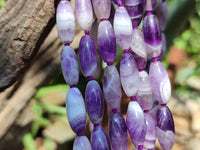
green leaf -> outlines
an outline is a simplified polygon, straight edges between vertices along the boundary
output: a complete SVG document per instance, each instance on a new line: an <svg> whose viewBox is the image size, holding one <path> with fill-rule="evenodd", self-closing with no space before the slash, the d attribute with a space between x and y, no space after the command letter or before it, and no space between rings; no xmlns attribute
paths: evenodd
<svg viewBox="0 0 200 150"><path fill-rule="evenodd" d="M42 107L46 112L56 114L62 115L66 115L66 108L61 106L52 105L46 104L42 104Z"/></svg>
<svg viewBox="0 0 200 150"><path fill-rule="evenodd" d="M31 134L30 133L26 133L28 134L25 134L22 140L24 147L28 150L37 150L36 146L34 142L34 140Z"/></svg>

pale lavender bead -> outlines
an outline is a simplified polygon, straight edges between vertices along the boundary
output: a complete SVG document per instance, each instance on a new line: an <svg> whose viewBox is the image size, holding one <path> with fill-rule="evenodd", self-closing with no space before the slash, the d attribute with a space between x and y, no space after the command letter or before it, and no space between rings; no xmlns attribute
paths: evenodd
<svg viewBox="0 0 200 150"><path fill-rule="evenodd" d="M128 107L126 121L128 131L132 141L135 146L137 147L144 144L145 137L146 133L146 126L144 116L144 114L140 106L137 101L131 101L130 103L129 101Z"/></svg>
<svg viewBox="0 0 200 150"><path fill-rule="evenodd" d="M99 20L104 19L108 19L110 15L111 7L111 0L92 0L94 10L96 15Z"/></svg>
<svg viewBox="0 0 200 150"><path fill-rule="evenodd" d="M91 121L95 124L99 124L102 120L103 116L103 112L104 108L102 92L100 87L97 81L93 80L91 81L89 81L87 85L85 94L86 100L86 104L88 112L88 114L90 118Z"/></svg>
<svg viewBox="0 0 200 150"><path fill-rule="evenodd" d="M73 41L75 34L75 18L73 10L71 5L69 1L65 0L61 0L58 5L56 14L56 18L58 34L61 40L64 44L69 43L71 43Z"/></svg>
<svg viewBox="0 0 200 150"><path fill-rule="evenodd" d="M156 120L156 116L157 112L160 107L160 106L157 100L156 101L154 96L154 100L152 109L148 112L154 120Z"/></svg>
<svg viewBox="0 0 200 150"><path fill-rule="evenodd" d="M91 137L91 142L92 150L111 150L110 142L107 134L104 129L100 126L96 126L93 130Z"/></svg>
<svg viewBox="0 0 200 150"><path fill-rule="evenodd" d="M74 150L92 150L91 145L87 137L85 136L79 136L77 137L76 138L74 142L73 149Z"/></svg>
<svg viewBox="0 0 200 150"><path fill-rule="evenodd" d="M125 121L123 117L120 113L115 113L111 116L109 126L109 132L111 144L113 150L127 150L128 144L128 140L127 129Z"/></svg>
<svg viewBox="0 0 200 150"><path fill-rule="evenodd" d="M162 33L162 47L161 52L158 58L159 58L160 61L163 59L167 48L167 43L164 33Z"/></svg>
<svg viewBox="0 0 200 150"><path fill-rule="evenodd" d="M135 96L137 92L138 88L139 78L139 74L137 66L134 59L133 55L129 53L124 53L122 56L120 64L120 75L122 86L124 90L124 91L128 97Z"/></svg>
<svg viewBox="0 0 200 150"><path fill-rule="evenodd" d="M156 127L158 140L160 144L163 149L164 150L170 150L173 146L175 139L175 131L173 118L171 113L168 107L160 107L160 108L157 113L156 120Z"/></svg>
<svg viewBox="0 0 200 150"><path fill-rule="evenodd" d="M97 53L95 43L93 39L90 35L86 35L82 37L80 41L79 48L79 55L81 68L83 75L87 77L90 76L94 77L96 73L97 69L98 62L97 57Z"/></svg>
<svg viewBox="0 0 200 150"><path fill-rule="evenodd" d="M113 25L116 38L116 40L121 48L122 50L129 49L131 44L132 34L132 25L131 20L128 13L127 14L127 10L122 6L123 7L118 7L115 12L114 20L114 24Z"/></svg>
<svg viewBox="0 0 200 150"><path fill-rule="evenodd" d="M139 29L137 28L133 30L132 39L131 46L131 50L139 57L133 57L135 58L139 58L137 59L136 59L137 65L139 70L140 69L144 69L146 65L147 59L146 45L144 41L144 37L142 31Z"/></svg>
<svg viewBox="0 0 200 150"><path fill-rule="evenodd" d="M93 12L92 7L91 0L75 0L75 8L77 20L79 24L80 27L84 30L90 30L91 26L92 26L93 18Z"/></svg>
<svg viewBox="0 0 200 150"><path fill-rule="evenodd" d="M77 57L74 50L69 46L64 46L61 53L61 66L64 78L67 84L72 85L76 85L78 83L79 77L79 67Z"/></svg>
<svg viewBox="0 0 200 150"><path fill-rule="evenodd" d="M86 113L84 101L83 97L78 88L70 88L68 91L66 101L66 105L68 120L72 129L75 133L80 133L84 131L86 124Z"/></svg>
<svg viewBox="0 0 200 150"><path fill-rule="evenodd" d="M112 113L112 109L117 109L117 112L120 112L121 96L122 96L121 89L120 79L119 74L115 66L113 65L109 66L107 66L104 71L103 80L103 88L104 96L108 106L108 108Z"/></svg>
<svg viewBox="0 0 200 150"><path fill-rule="evenodd" d="M152 89L152 91L155 97L161 104L165 104L169 101L171 94L171 86L168 74L165 68L160 61L156 61L158 62L152 62L150 66L149 76Z"/></svg>
<svg viewBox="0 0 200 150"><path fill-rule="evenodd" d="M144 148L149 149L154 149L156 140L156 127L153 119L150 114L145 113L144 115L145 117L146 125L147 131L146 129L146 134L144 144Z"/></svg>
<svg viewBox="0 0 200 150"><path fill-rule="evenodd" d="M106 62L113 63L115 61L116 57L117 49L116 40L115 36L114 31L110 22L105 20L106 21L101 21L99 25L98 32L98 43L99 51L103 60Z"/></svg>
<svg viewBox="0 0 200 150"><path fill-rule="evenodd" d="M142 71L140 72L139 73L139 77L140 79L138 91L136 96L137 98L137 100L143 110L148 110L152 109L153 103L153 97L150 83L149 78L149 77L146 71Z"/></svg>
<svg viewBox="0 0 200 150"><path fill-rule="evenodd" d="M143 25L143 29L144 39L145 40L147 53L152 57L157 57L159 56L161 52L162 42L162 36L158 20L156 16L152 14L150 15L148 15L144 17Z"/></svg>

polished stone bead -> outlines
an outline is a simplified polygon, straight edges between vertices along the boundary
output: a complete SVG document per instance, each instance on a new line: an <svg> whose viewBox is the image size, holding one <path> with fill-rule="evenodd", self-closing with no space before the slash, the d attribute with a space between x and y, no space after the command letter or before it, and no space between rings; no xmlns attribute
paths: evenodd
<svg viewBox="0 0 200 150"><path fill-rule="evenodd" d="M113 63L115 61L116 57L117 49L116 40L115 36L114 31L110 22L108 21L101 21L99 25L98 32L98 45L101 56L104 61L107 62Z"/></svg>
<svg viewBox="0 0 200 150"><path fill-rule="evenodd" d="M74 150L92 150L91 145L87 137L85 136L79 136L77 137L76 138L74 142L73 149Z"/></svg>
<svg viewBox="0 0 200 150"><path fill-rule="evenodd" d="M114 18L114 23L113 25L116 38L116 40L121 48L122 50L129 49L131 44L132 34L132 25L131 20L128 13L127 14L127 10L122 6L123 7L118 7L116 10Z"/></svg>
<svg viewBox="0 0 200 150"><path fill-rule="evenodd" d="M160 61L164 58L167 47L167 43L164 33L162 33L162 45L161 52L158 58L159 58Z"/></svg>
<svg viewBox="0 0 200 150"><path fill-rule="evenodd" d="M128 131L132 141L135 146L137 147L144 144L145 137L146 133L146 126L144 116L144 114L140 106L137 101L131 101L130 103L129 101L128 107L126 121Z"/></svg>
<svg viewBox="0 0 200 150"><path fill-rule="evenodd" d="M146 128L147 128L146 133L144 144L144 148L149 149L154 149L156 140L156 127L153 119L150 114L145 113L144 116L145 116Z"/></svg>
<svg viewBox="0 0 200 150"><path fill-rule="evenodd" d="M107 66L104 71L103 80L103 88L104 96L108 106L108 108L111 114L112 109L117 109L118 112L120 112L121 96L122 96L121 89L120 79L119 74L116 67L113 65L109 66Z"/></svg>
<svg viewBox="0 0 200 150"><path fill-rule="evenodd" d="M156 9L160 2L160 0L143 0L144 9L147 11L152 11Z"/></svg>
<svg viewBox="0 0 200 150"><path fill-rule="evenodd" d="M120 75L122 86L124 90L124 91L128 97L135 96L137 92L138 88L139 78L139 74L137 66L134 59L133 55L129 53L124 53L122 56L120 64Z"/></svg>
<svg viewBox="0 0 200 150"><path fill-rule="evenodd" d="M146 43L146 49L148 54L152 57L157 57L159 56L161 52L162 42L162 36L158 20L156 16L152 14L150 15L148 15L144 17L143 25L143 29L144 39Z"/></svg>
<svg viewBox="0 0 200 150"><path fill-rule="evenodd" d="M96 126L93 130L91 137L91 142L92 150L111 150L111 147L109 139L107 134L104 129L100 126Z"/></svg>
<svg viewBox="0 0 200 150"><path fill-rule="evenodd" d="M111 9L111 0L92 0L94 11L96 15L96 17L100 20L106 18L104 19L108 19L110 15Z"/></svg>
<svg viewBox="0 0 200 150"><path fill-rule="evenodd" d="M77 57L74 50L69 46L64 46L61 53L61 66L64 78L67 84L72 85L76 85L78 83L79 77L79 67Z"/></svg>
<svg viewBox="0 0 200 150"><path fill-rule="evenodd" d="M165 104L169 101L171 94L171 86L168 74L165 68L160 61L156 61L158 62L152 62L150 66L149 76L152 89L152 91L155 97L161 104Z"/></svg>
<svg viewBox="0 0 200 150"><path fill-rule="evenodd" d="M61 40L64 44L69 43L71 43L73 41L75 34L75 18L73 10L71 5L69 1L65 0L61 0L58 5L56 15L57 28L58 34Z"/></svg>
<svg viewBox="0 0 200 150"><path fill-rule="evenodd" d="M86 124L86 111L83 97L78 88L70 88L68 91L66 101L66 105L68 120L72 129L75 133L80 133L84 131Z"/></svg>
<svg viewBox="0 0 200 150"><path fill-rule="evenodd" d="M138 91L136 96L137 98L137 100L143 110L148 110L152 109L153 103L153 96L150 83L149 78L149 77L146 71L142 71L140 72L139 73L139 79L140 79Z"/></svg>
<svg viewBox="0 0 200 150"><path fill-rule="evenodd" d="M90 30L93 20L93 12L92 7L91 0L75 0L75 5L76 17L80 27L84 30Z"/></svg>
<svg viewBox="0 0 200 150"><path fill-rule="evenodd" d="M143 8L143 4L142 0L133 0L135 1L131 0L126 0L125 2L125 6L132 21L133 28L134 27L139 26L140 23L142 18Z"/></svg>
<svg viewBox="0 0 200 150"><path fill-rule="evenodd" d="M80 41L79 48L79 55L81 68L83 75L87 77L90 76L94 77L96 73L97 69L98 62L97 57L97 53L95 43L93 39L90 35L86 35L82 37Z"/></svg>
<svg viewBox="0 0 200 150"><path fill-rule="evenodd" d="M168 107L164 106L165 107L160 107L160 108L157 113L156 120L156 127L158 140L160 144L163 149L164 150L170 150L173 146L175 138L175 131L173 118L171 113Z"/></svg>
<svg viewBox="0 0 200 150"><path fill-rule="evenodd" d="M133 54L137 64L139 70L140 69L144 69L146 65L147 59L146 45L144 41L144 37L143 34L140 29L137 28L133 30L132 39L131 46L131 50L135 53Z"/></svg>
<svg viewBox="0 0 200 150"><path fill-rule="evenodd" d="M157 112L160 107L159 103L156 99L155 101L155 96L154 99L153 105L152 109L147 113L150 114L154 121L155 119L156 121L156 116Z"/></svg>
<svg viewBox="0 0 200 150"><path fill-rule="evenodd" d="M100 87L97 81L93 80L91 81L89 81L87 85L85 94L86 94L85 96L87 109L88 113L89 116L91 121L95 124L99 124L102 120L103 116L103 112L104 108L102 92Z"/></svg>
<svg viewBox="0 0 200 150"><path fill-rule="evenodd" d="M120 113L114 113L111 117L110 119L109 128L110 141L111 141L112 150L127 150L128 145L128 141L127 128L125 121L123 117Z"/></svg>

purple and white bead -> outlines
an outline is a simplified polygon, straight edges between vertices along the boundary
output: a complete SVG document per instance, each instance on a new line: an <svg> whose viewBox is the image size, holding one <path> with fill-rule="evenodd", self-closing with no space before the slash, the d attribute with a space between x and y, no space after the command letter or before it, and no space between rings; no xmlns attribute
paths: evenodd
<svg viewBox="0 0 200 150"><path fill-rule="evenodd" d="M58 5L56 15L57 28L58 34L62 42L62 43L67 44L71 43L73 41L75 34L75 18L74 14L73 9L69 1L65 0L61 0Z"/></svg>
<svg viewBox="0 0 200 150"><path fill-rule="evenodd" d="M76 137L76 138L74 142L73 149L74 150L84 150L82 149L87 150L92 150L91 145L87 137L85 136L80 136Z"/></svg>
<svg viewBox="0 0 200 150"><path fill-rule="evenodd" d="M70 88L68 91L66 101L66 105L68 120L73 131L78 134L83 132L85 128L86 124L86 111L83 97L81 93L78 88L74 87L76 88Z"/></svg>

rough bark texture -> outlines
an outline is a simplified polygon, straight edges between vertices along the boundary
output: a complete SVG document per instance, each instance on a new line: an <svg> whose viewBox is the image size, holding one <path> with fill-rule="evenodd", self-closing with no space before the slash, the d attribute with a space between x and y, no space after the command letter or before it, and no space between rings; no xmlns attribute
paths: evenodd
<svg viewBox="0 0 200 150"><path fill-rule="evenodd" d="M1 56L0 59L0 91L4 90L7 87L14 83L17 79L22 71L31 60L38 50L45 38L54 26L55 22L55 9L59 0L8 0L4 8L0 10L0 51Z"/></svg>

